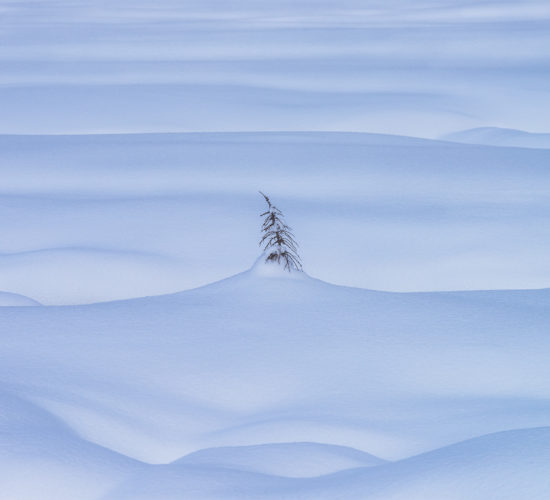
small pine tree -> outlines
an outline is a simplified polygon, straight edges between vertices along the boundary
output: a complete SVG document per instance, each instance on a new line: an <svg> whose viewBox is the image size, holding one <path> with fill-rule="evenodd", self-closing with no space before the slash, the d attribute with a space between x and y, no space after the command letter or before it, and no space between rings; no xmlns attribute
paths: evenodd
<svg viewBox="0 0 550 500"><path fill-rule="evenodd" d="M290 271L295 270L302 271L302 266L301 261L298 255L298 245L295 240L290 228L284 221L284 217L281 211L271 203L269 197L260 191L268 206L268 210L261 214L264 219L262 226L262 231L263 235L259 244L267 254L266 262L276 262L284 266L284 269Z"/></svg>

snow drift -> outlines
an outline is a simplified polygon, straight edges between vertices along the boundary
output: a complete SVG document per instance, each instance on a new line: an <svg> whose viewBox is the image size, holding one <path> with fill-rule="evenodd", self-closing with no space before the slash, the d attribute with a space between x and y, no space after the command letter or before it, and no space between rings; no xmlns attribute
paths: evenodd
<svg viewBox="0 0 550 500"><path fill-rule="evenodd" d="M114 489L107 498L134 499L158 498L164 500L185 497L195 500L240 499L330 500L362 498L368 500L439 500L443 498L453 500L498 498L504 500L519 500L525 498L543 500L547 498L550 454L550 427L503 432L479 437L404 460L375 467L357 468L317 478L296 480L280 477L244 473L227 469L203 468L177 470L171 466L164 466L131 479Z"/></svg>
<svg viewBox="0 0 550 500"><path fill-rule="evenodd" d="M241 271L256 257L262 201L256 190L265 189L283 210L296 235L307 271L326 281L345 285L396 291L420 291L493 288L543 288L550 284L550 235L541 229L550 215L546 201L550 183L550 150L497 148L374 134L334 133L191 133L77 136L0 136L0 169L2 176L0 223L8 237L0 241L0 289L32 297L44 304L79 304L169 293L202 285Z"/></svg>
<svg viewBox="0 0 550 500"><path fill-rule="evenodd" d="M90 499L97 499L127 477L139 470L140 463L83 439L76 434L62 421L39 406L17 396L15 389L0 385L0 469L1 497L8 499L27 499L54 500L75 498Z"/></svg>
<svg viewBox="0 0 550 500"><path fill-rule="evenodd" d="M550 290L434 293L391 293L333 286L300 273L270 273L260 261L252 270L202 288L171 295L83 306L0 309L0 380L13 396L52 422L55 438L48 444L61 462L54 477L64 478L70 464L92 461L93 465L69 492L83 486L97 466L109 469L91 492L109 498L259 498L339 498L360 495L365 498L435 498L447 489L468 496L487 476L491 480L478 491L487 492L499 480L509 498L522 498L519 492L524 480L530 480L534 499L541 493L547 434L506 434L503 446L491 438L408 460L410 456L491 432L549 425L548 306ZM16 469L9 469L11 491L20 492L19 498L33 497ZM31 463L44 464L44 452L33 445L24 461L11 466L26 471ZM338 447L351 447L397 463L364 466L365 455ZM335 474L308 479L303 476L341 470ZM320 444L303 446L283 444L306 441ZM6 436L21 435L9 429ZM17 441L8 448L21 449Z"/></svg>

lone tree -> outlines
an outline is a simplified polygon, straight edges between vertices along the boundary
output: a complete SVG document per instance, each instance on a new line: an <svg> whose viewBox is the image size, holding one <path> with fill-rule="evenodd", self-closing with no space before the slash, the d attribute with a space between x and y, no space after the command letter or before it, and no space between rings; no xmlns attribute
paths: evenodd
<svg viewBox="0 0 550 500"><path fill-rule="evenodd" d="M302 267L301 261L298 255L298 245L295 240L290 228L284 221L284 217L281 211L271 203L269 197L260 191L268 206L268 210L261 214L264 219L262 226L262 231L263 235L259 244L267 254L266 262L276 262L281 265L288 271L296 270L301 271Z"/></svg>

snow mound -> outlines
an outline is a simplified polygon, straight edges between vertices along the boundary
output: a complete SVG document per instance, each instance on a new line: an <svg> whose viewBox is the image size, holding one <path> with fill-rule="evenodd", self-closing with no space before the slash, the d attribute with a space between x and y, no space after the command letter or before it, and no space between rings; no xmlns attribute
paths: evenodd
<svg viewBox="0 0 550 500"><path fill-rule="evenodd" d="M14 293L0 291L0 306L37 306L42 304L26 296Z"/></svg>
<svg viewBox="0 0 550 500"><path fill-rule="evenodd" d="M457 132L445 135L441 139L453 142L472 144L500 146L550 149L550 133L532 133L519 130L493 127L481 127Z"/></svg>
<svg viewBox="0 0 550 500"><path fill-rule="evenodd" d="M385 461L370 454L348 447L316 443L277 443L247 446L211 448L191 453L173 463L177 464L222 467L253 472L290 477L313 477L350 468L381 465Z"/></svg>
<svg viewBox="0 0 550 500"><path fill-rule="evenodd" d="M251 275L262 278L272 278L295 279L303 279L308 277L303 271L292 269L289 270L274 262L266 262L266 257L263 253L256 261L248 272Z"/></svg>
<svg viewBox="0 0 550 500"><path fill-rule="evenodd" d="M234 470L210 465L177 467L173 464L150 469L129 479L113 490L107 499L139 499L154 498L160 500L187 498L198 500L238 499L243 500L279 499L292 500L332 500L361 498L367 500L485 500L492 498L501 500L544 499L548 498L548 475L550 471L550 427L502 432L479 437L396 462L372 467L353 468L333 474L312 478L293 479Z"/></svg>
<svg viewBox="0 0 550 500"><path fill-rule="evenodd" d="M312 483L312 490L306 495L292 495L287 498L313 498L328 500L339 498L360 498L376 500L457 500L484 500L491 498L502 500L520 500L524 498L543 500L548 497L548 476L550 472L550 427L514 430L487 435L462 442L408 459L382 466L373 470L366 469L351 471L324 477Z"/></svg>

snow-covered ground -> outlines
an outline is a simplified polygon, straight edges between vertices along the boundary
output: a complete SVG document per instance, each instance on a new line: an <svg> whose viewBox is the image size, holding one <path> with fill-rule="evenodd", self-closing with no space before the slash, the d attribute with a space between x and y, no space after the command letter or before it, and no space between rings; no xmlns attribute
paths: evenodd
<svg viewBox="0 0 550 500"><path fill-rule="evenodd" d="M550 6L546 0L417 0L279 0L185 0L0 0L0 500L548 500L550 496L550 203L549 80ZM268 193L294 229L306 273L288 273L259 257L259 213L266 207L258 189Z"/></svg>
<svg viewBox="0 0 550 500"><path fill-rule="evenodd" d="M259 224L263 201L257 190L267 191L284 210L298 238L306 270L315 277L338 284L394 291L419 291L473 289L540 288L550 284L550 243L548 194L550 183L550 150L488 147L384 135L349 133L216 133L59 136L0 136L1 205L0 222L7 237L0 239L0 289L25 295L45 304L78 304L174 292L205 284L245 270L258 255Z"/></svg>
<svg viewBox="0 0 550 500"><path fill-rule="evenodd" d="M0 107L2 114L0 133L52 133L283 130L367 131L429 137L480 126L498 126L546 133L550 128L546 109L550 109L548 50L550 43L550 6L547 0L487 0L475 2L464 0L285 0L270 1L256 0L154 0L0 0Z"/></svg>
<svg viewBox="0 0 550 500"><path fill-rule="evenodd" d="M547 429L508 432L429 452L452 443L499 431L550 426L549 309L549 290L435 293L392 293L333 286L300 273L266 272L273 268L259 261L253 269L214 284L177 294L93 305L0 309L2 396L7 413L0 432L3 454L2 483L31 497L43 480L48 498L73 497L82 489L92 498L176 498L358 498L438 498L437 493L450 488L455 498L487 498L487 492L498 487L509 491L502 498L517 498L525 479L534 493L529 498L540 498L547 485L549 435ZM27 485L21 476L44 478ZM320 479L305 479L331 473Z"/></svg>

